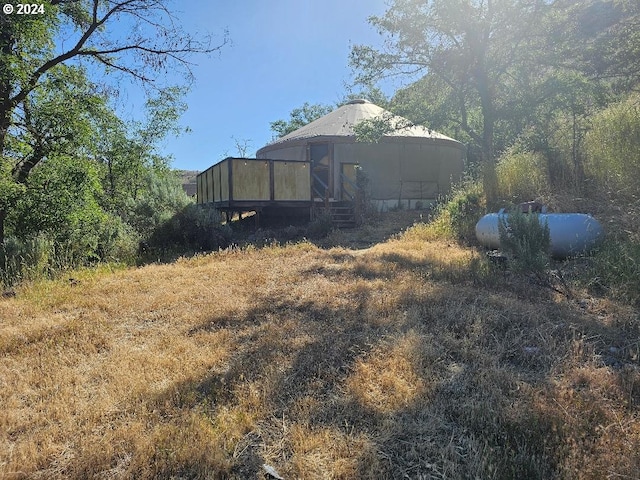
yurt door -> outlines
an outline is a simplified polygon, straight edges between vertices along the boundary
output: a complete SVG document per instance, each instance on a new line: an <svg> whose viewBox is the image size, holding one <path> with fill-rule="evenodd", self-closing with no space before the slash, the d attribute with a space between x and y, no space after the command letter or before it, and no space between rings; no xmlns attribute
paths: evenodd
<svg viewBox="0 0 640 480"><path fill-rule="evenodd" d="M310 144L309 153L312 169L312 193L314 198L325 198L327 195L332 196L330 192L332 191L330 169L331 165L329 148L329 144L325 143L320 143L316 144Z"/></svg>

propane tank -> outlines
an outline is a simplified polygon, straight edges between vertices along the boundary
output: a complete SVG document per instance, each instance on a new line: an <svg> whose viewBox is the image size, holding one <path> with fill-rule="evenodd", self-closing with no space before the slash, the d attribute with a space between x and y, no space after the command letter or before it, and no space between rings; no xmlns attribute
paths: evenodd
<svg viewBox="0 0 640 480"><path fill-rule="evenodd" d="M551 256L558 258L563 258L586 253L598 245L604 237L604 233L602 227L598 221L590 215L577 213L539 213L538 218L541 225L547 224L549 229ZM475 229L477 239L483 246L493 249L500 249L499 222L504 221L508 224L509 214L505 213L503 208L497 213L491 213L484 216L477 223Z"/></svg>

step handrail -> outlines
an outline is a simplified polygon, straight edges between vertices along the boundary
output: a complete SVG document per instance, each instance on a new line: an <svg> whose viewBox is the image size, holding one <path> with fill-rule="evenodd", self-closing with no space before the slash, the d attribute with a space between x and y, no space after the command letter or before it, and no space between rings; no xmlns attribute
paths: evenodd
<svg viewBox="0 0 640 480"><path fill-rule="evenodd" d="M328 190L329 189L328 185L324 183L322 179L318 177L315 173L312 173L312 185L313 193L318 195L318 197L325 198ZM323 192L316 188L315 183L316 181L324 188L324 192Z"/></svg>

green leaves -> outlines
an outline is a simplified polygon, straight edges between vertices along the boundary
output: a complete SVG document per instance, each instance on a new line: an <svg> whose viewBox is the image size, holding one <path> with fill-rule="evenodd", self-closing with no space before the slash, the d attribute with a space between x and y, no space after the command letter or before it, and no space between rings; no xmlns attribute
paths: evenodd
<svg viewBox="0 0 640 480"><path fill-rule="evenodd" d="M95 226L99 224L104 214L98 203L102 190L95 164L91 161L59 156L42 163L30 176L26 191L21 197L12 216L15 234L22 237L30 237L39 232L46 232L59 240L69 238L75 230Z"/></svg>
<svg viewBox="0 0 640 480"><path fill-rule="evenodd" d="M428 113L436 114L442 124L464 135L480 152L484 163L486 194L493 198L494 183L495 132L501 106L506 104L505 96L514 90L506 88L513 77L513 72L527 62L530 56L523 54L537 41L533 29L540 15L539 10L530 8L529 0L497 0L488 2L473 0L433 0L429 2L414 0L395 0L383 17L375 17L371 21L386 38L385 47L379 51L365 46L356 46L351 53L351 64L357 73L356 80L369 82L392 75L400 75L415 79L418 75L426 79L425 84L436 87L436 91L417 88L414 92L425 92L425 99L408 100L418 108L408 118L421 123L425 122ZM418 110L426 104L425 111Z"/></svg>
<svg viewBox="0 0 640 480"><path fill-rule="evenodd" d="M271 130L276 134L276 138L280 138L329 113L333 110L333 107L327 105L317 104L312 104L305 102L302 107L296 108L291 111L289 120L278 120L270 123Z"/></svg>
<svg viewBox="0 0 640 480"><path fill-rule="evenodd" d="M587 134L585 140L585 149L586 153L585 170L610 192L625 198L637 200L640 196L640 185L638 181L640 174L640 99L637 95L633 95L626 101L615 104L591 118L591 130Z"/></svg>
<svg viewBox="0 0 640 480"><path fill-rule="evenodd" d="M126 176L131 175L134 184L133 195L137 194L141 170L148 168L164 168L168 162L154 151L154 145L167 134L178 132L177 120L186 107L181 101L186 89L161 85L169 69L183 73L186 79L190 77L191 55L201 53L208 54L219 50L227 41L226 32L219 45L214 45L208 36L193 37L182 30L180 22L175 20L167 0L49 0L44 2L44 13L33 15L0 15L0 155L4 171L10 171L0 181L0 243L4 237L4 222L13 201L20 197L22 190L13 184L28 184L32 172L41 163L54 163L64 158L73 158L81 164L86 158L106 162L111 199L116 198L116 183L126 184ZM148 124L134 126L135 134L116 117L109 107L109 101L100 90L96 76L92 82L81 66L87 63L104 67L104 74L108 76L115 71L152 86L159 94L148 102Z"/></svg>
<svg viewBox="0 0 640 480"><path fill-rule="evenodd" d="M147 119L145 124L138 127L138 134L142 143L154 145L169 135L173 135L177 136L184 132L179 128L178 122L183 113L187 110L187 106L183 99L188 92L186 87L171 86L158 91L156 96L149 98L146 103L147 115Z"/></svg>
<svg viewBox="0 0 640 480"><path fill-rule="evenodd" d="M12 207L24 192L25 190L25 186L16 182L11 175L10 163L3 159L0 159L0 211L2 211Z"/></svg>
<svg viewBox="0 0 640 480"><path fill-rule="evenodd" d="M135 220L128 207L143 198L168 217L189 200L169 172L169 161L157 151L158 144L167 135L181 133L177 121L186 108L183 99L187 88L163 85L168 70L181 73L189 80L192 54L216 52L227 42L226 32L218 46L207 36L193 37L184 32L170 9L168 0L45 0L43 15L0 15L0 243L5 243L5 223L10 242L32 248L16 238L38 238L51 247L60 266L75 266L98 260L131 257L131 245L136 245L140 235L121 219ZM148 99L146 121L126 124L115 114L104 88L114 71L147 84L156 95ZM164 195L155 188L165 180L171 184L171 195ZM88 68L88 63L105 69ZM154 183L149 177L161 179Z"/></svg>
<svg viewBox="0 0 640 480"><path fill-rule="evenodd" d="M541 223L538 214L533 213L527 214L515 210L507 216L500 217L498 224L501 248L510 256L510 265L513 270L520 272L540 274L548 269L550 260L550 234L547 222Z"/></svg>
<svg viewBox="0 0 640 480"><path fill-rule="evenodd" d="M618 94L633 90L640 83L640 68L637 61L640 44L640 2L629 0L546 1L534 0L432 0L427 2L416 0L393 0L383 16L370 18L371 23L385 39L384 47L377 49L362 45L352 48L350 58L356 81L369 83L398 74L413 83L395 93L388 109L413 121L441 131L468 144L470 165L482 161L487 196L496 196L495 160L516 144L543 153L553 185L563 184L578 187L582 179L581 150L584 137L589 128L589 116L616 98ZM380 125L368 125L364 137L381 130ZM603 138L600 145L611 144Z"/></svg>

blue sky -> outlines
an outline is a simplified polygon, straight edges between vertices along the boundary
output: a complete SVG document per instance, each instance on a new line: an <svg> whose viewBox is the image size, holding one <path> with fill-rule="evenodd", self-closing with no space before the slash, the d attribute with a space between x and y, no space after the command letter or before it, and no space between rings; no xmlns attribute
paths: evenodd
<svg viewBox="0 0 640 480"><path fill-rule="evenodd" d="M248 156L254 155L255 151L271 141L273 136L269 126L270 122L289 117L290 111L306 102L314 103L335 104L347 93L347 85L351 83L351 71L348 65L348 56L352 44L381 45L382 39L367 21L368 16L381 14L386 10L385 0L191 0L177 3L185 30L191 33L208 32L221 38L223 30L228 28L231 45L224 47L218 56L196 58L193 70L197 81L186 99L188 110L182 118L182 125L190 127L191 133L164 141L160 152L173 156L173 167L179 169L202 170L226 156L237 155L236 141L249 144Z"/></svg>

